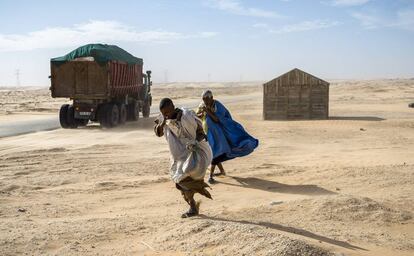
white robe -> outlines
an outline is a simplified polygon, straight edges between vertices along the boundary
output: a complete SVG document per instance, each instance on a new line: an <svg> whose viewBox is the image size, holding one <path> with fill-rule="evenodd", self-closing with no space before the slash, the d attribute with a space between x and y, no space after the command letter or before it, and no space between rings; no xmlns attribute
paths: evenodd
<svg viewBox="0 0 414 256"><path fill-rule="evenodd" d="M208 143L204 140L199 143L196 139L197 124L201 125L201 120L196 115L194 111L182 108L183 113L180 121L174 120L167 120L166 124L164 127L164 135L169 145L171 156L171 163L170 172L172 180L177 183L188 177L190 177L195 180L203 180L207 169L212 160L212 152Z"/></svg>

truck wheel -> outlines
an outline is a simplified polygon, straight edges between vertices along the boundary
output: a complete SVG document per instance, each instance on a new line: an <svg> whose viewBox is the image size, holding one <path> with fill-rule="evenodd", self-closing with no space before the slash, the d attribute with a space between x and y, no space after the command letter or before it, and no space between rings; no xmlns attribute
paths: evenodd
<svg viewBox="0 0 414 256"><path fill-rule="evenodd" d="M67 128L71 128L74 129L78 127L78 125L77 121L74 117L75 111L73 105L69 105L68 108L67 112L66 121L69 127Z"/></svg>
<svg viewBox="0 0 414 256"><path fill-rule="evenodd" d="M134 101L128 105L128 119L132 121L137 121L139 118L139 106L138 102Z"/></svg>
<svg viewBox="0 0 414 256"><path fill-rule="evenodd" d="M61 127L65 129L70 127L67 121L67 115L69 104L65 104L61 106L59 113L59 119Z"/></svg>
<svg viewBox="0 0 414 256"><path fill-rule="evenodd" d="M150 114L150 104L147 100L144 104L142 111L142 112L144 118L148 118Z"/></svg>
<svg viewBox="0 0 414 256"><path fill-rule="evenodd" d="M102 127L107 128L109 128L110 127L107 121L107 114L106 114L108 110L108 104L103 104L99 106L97 112L97 119Z"/></svg>
<svg viewBox="0 0 414 256"><path fill-rule="evenodd" d="M107 105L106 112L106 117L107 123L109 127L114 127L118 125L119 121L119 109L117 105L113 103L111 103Z"/></svg>
<svg viewBox="0 0 414 256"><path fill-rule="evenodd" d="M119 112L119 124L122 125L126 123L127 117L127 112L126 105L122 103L120 104L118 104Z"/></svg>

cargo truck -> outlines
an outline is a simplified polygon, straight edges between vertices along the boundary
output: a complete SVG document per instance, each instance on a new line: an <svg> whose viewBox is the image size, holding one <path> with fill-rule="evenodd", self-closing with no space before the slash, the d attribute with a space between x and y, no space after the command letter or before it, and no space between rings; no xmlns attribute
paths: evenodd
<svg viewBox="0 0 414 256"><path fill-rule="evenodd" d="M109 128L124 124L127 120L138 121L141 112L143 117L149 117L152 102L151 89L151 71L143 72L143 60L132 55L115 45L97 44L89 44L78 48L64 56L51 59L51 94L53 98L69 98L73 103L62 105L59 112L60 125L64 128L74 128L87 125L89 121L98 122L104 127Z"/></svg>

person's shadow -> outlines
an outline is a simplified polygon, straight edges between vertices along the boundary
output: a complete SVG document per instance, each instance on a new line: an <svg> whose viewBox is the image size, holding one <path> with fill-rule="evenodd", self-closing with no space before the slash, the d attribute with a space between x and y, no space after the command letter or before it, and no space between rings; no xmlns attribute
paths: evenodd
<svg viewBox="0 0 414 256"><path fill-rule="evenodd" d="M368 250L351 244L345 241L336 240L331 238L316 234L306 230L282 225L269 222L255 222L243 220L233 220L217 217L208 216L201 214L199 216L200 218L214 221L227 222L242 224L247 225L253 225L272 229L305 237L320 241L333 245L341 247L348 249L355 250L357 249L366 251Z"/></svg>
<svg viewBox="0 0 414 256"><path fill-rule="evenodd" d="M245 178L232 176L226 176L236 181L236 184L216 179L217 184L222 184L247 188L256 189L272 192L279 193L297 194L308 195L323 195L336 194L333 192L317 186L318 185L291 185L262 179L253 177L249 177Z"/></svg>
<svg viewBox="0 0 414 256"><path fill-rule="evenodd" d="M325 195L336 194L336 193L325 189L315 185L291 185L262 179L253 177L249 177L245 178L232 176L226 176L235 181L235 183L227 182L218 179L216 180L218 184L222 184L266 191L278 193L300 194L305 195ZM330 244L353 250L357 249L366 251L366 249L353 245L345 241L336 240L331 238L316 234L306 230L298 228L286 226L279 224L268 222L259 221L257 222L242 220L233 220L224 218L208 216L202 214L198 217L214 221L229 222L250 225L254 225L268 228L284 232L298 235L324 242Z"/></svg>

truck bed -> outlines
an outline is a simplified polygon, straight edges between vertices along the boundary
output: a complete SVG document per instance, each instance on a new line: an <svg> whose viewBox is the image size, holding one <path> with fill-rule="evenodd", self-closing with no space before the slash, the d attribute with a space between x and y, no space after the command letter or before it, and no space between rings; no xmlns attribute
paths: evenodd
<svg viewBox="0 0 414 256"><path fill-rule="evenodd" d="M143 87L142 80L142 65L135 64L131 65L123 62L115 61L111 61L103 65L101 65L94 61L85 60L79 61L71 61L61 64L51 63L51 86L52 98L61 97L75 99L104 99L116 97L123 97L127 95L133 96L139 94Z"/></svg>

